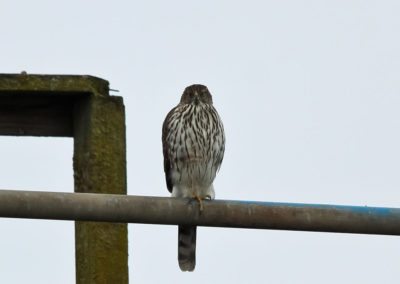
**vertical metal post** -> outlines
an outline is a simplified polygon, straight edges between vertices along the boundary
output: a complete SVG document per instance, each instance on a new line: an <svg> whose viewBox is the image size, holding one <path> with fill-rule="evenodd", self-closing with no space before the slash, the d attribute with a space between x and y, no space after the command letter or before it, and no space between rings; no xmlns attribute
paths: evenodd
<svg viewBox="0 0 400 284"><path fill-rule="evenodd" d="M119 194L126 194L126 160L125 119L124 106L121 98L98 94L95 92L88 96L81 97L76 101L74 109L74 156L73 160L74 170L75 192ZM128 283L128 265L127 224L91 222L75 222L76 283L80 284L87 283ZM108 94L108 84L104 91Z"/></svg>
<svg viewBox="0 0 400 284"><path fill-rule="evenodd" d="M25 72L20 74L0 74L0 135L74 137L74 164L75 192L119 194L126 194L126 163L125 120L124 105L121 97L108 96L109 88L107 81L92 76L60 75L32 75ZM128 263L127 224L96 223L92 222L76 222L76 280L77 284L88 283L128 283Z"/></svg>

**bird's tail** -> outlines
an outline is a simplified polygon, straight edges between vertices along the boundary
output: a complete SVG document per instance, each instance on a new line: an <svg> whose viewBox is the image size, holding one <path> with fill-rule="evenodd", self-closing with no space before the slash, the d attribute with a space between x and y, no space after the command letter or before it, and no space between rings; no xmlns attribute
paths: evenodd
<svg viewBox="0 0 400 284"><path fill-rule="evenodd" d="M193 271L195 267L196 261L196 236L197 226L179 226L178 233L178 258L180 269L183 271Z"/></svg>

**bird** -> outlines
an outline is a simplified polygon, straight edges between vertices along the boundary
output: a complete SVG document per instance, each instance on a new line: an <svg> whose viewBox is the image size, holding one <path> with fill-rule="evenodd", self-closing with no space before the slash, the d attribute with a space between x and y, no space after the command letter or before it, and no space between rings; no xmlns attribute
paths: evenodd
<svg viewBox="0 0 400 284"><path fill-rule="evenodd" d="M173 108L167 115L162 125L162 139L164 162L164 169L167 188L173 197L196 199L199 203L200 213L203 209L202 200L211 200L215 198L213 182L222 164L225 150L225 135L222 121L217 111L214 107L211 93L205 85L195 84L185 88L178 105ZM178 261L181 271L194 271L196 263L196 226L186 225L178 225Z"/></svg>

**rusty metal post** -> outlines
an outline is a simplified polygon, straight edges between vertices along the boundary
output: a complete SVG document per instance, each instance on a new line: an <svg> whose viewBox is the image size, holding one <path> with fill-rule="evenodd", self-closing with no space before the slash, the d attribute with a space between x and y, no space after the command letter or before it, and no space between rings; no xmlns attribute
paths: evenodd
<svg viewBox="0 0 400 284"><path fill-rule="evenodd" d="M95 77L83 75L33 75L24 73L18 74L0 74L0 135L25 136L43 136L74 137L74 162L75 192L126 194L125 122L123 100L119 97L109 96L109 86L107 81ZM76 280L77 284L90 283L128 283L127 224L116 224L76 222Z"/></svg>
<svg viewBox="0 0 400 284"><path fill-rule="evenodd" d="M74 162L75 192L93 193L126 194L126 166L125 123L124 106L121 98L108 96L108 85L104 90L104 94L95 93L90 96L81 98L75 105L74 118ZM88 222L76 222L75 227L76 257L76 279L78 284L89 283L128 283L127 224Z"/></svg>

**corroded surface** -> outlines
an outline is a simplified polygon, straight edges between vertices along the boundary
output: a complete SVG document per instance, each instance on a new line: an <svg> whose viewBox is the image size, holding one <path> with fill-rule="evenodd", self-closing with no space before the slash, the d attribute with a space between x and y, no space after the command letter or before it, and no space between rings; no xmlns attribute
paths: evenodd
<svg viewBox="0 0 400 284"><path fill-rule="evenodd" d="M75 192L126 194L126 171L125 118L123 100L119 97L109 96L109 83L105 80L87 75L34 75L22 74L0 74L0 135L33 136L61 136L74 137L74 168ZM90 222L76 222L76 283L128 283L128 269L127 224L110 224Z"/></svg>
<svg viewBox="0 0 400 284"><path fill-rule="evenodd" d="M85 92L90 93L96 96L108 96L109 86L108 81L96 77L85 75L49 75L5 74L0 74L0 95L6 92L19 92L17 93L29 92L33 94L43 92L53 95L59 95L65 92L70 93L76 92L83 93Z"/></svg>
<svg viewBox="0 0 400 284"><path fill-rule="evenodd" d="M108 95L109 83L102 79L90 76L82 75L38 75L16 74L0 74L0 135L25 136L52 136L73 137L73 112L75 103L79 98L93 96L113 99Z"/></svg>
<svg viewBox="0 0 400 284"><path fill-rule="evenodd" d="M124 107L121 98L113 97L91 96L80 100L75 110L74 133L74 168L75 192L126 194L126 180L125 127ZM128 283L127 224L111 224L83 222L76 222L76 263L77 283Z"/></svg>
<svg viewBox="0 0 400 284"><path fill-rule="evenodd" d="M17 92L5 95L5 93L0 91L0 135L23 136L38 136L73 137L73 113L74 103L76 96L61 95L57 96L53 95L34 95L31 93L22 94ZM83 92L82 96L86 95Z"/></svg>

